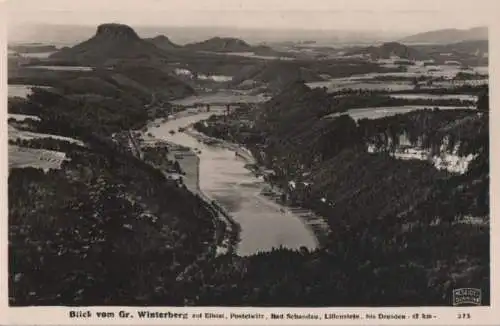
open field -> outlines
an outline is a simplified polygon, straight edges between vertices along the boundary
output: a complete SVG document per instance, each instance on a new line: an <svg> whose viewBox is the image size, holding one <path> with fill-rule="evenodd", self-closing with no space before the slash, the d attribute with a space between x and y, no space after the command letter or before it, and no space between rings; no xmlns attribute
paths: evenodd
<svg viewBox="0 0 500 326"><path fill-rule="evenodd" d="M12 126L9 126L8 131L8 135L10 140L20 139L29 140L34 139L47 138L51 138L65 141L76 144L81 146L85 146L84 145L82 141L71 138L57 135L32 132L29 131L19 130Z"/></svg>
<svg viewBox="0 0 500 326"><path fill-rule="evenodd" d="M416 105L414 106L374 107L363 108L359 108L350 110L345 113L337 113L324 117L327 118L334 118L346 114L350 116L355 120L366 119L377 119L398 114L402 114L418 110L431 109L438 108L441 110L457 110L466 109L471 110L475 108L473 107L444 106L432 106L426 105L420 106Z"/></svg>
<svg viewBox="0 0 500 326"><path fill-rule="evenodd" d="M23 168L30 167L39 168L44 170L53 169L59 169L66 156L65 153L53 151L37 149L25 148L13 145L9 145L8 156L9 154L9 168Z"/></svg>
<svg viewBox="0 0 500 326"><path fill-rule="evenodd" d="M26 68L33 69L53 70L56 71L91 71L95 68L90 67L80 66L60 66L40 65L32 65L34 66L29 66Z"/></svg>
<svg viewBox="0 0 500 326"><path fill-rule="evenodd" d="M36 116L32 115L15 114L9 113L8 115L8 119L12 119L11 118L21 122L27 119L31 119L36 121L40 121L40 118Z"/></svg>

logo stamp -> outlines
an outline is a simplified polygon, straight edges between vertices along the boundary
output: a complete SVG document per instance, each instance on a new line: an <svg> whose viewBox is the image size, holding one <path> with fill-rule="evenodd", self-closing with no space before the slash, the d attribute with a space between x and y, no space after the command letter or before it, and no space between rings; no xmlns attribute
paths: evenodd
<svg viewBox="0 0 500 326"><path fill-rule="evenodd" d="M453 290L452 300L453 306L464 305L481 305L482 293L480 289L474 288L461 288Z"/></svg>

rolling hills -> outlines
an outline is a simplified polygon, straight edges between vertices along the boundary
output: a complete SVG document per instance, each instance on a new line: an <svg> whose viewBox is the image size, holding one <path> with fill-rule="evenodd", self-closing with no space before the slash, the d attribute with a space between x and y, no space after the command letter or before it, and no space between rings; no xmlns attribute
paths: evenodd
<svg viewBox="0 0 500 326"><path fill-rule="evenodd" d="M427 56L414 48L397 42L388 42L378 46L371 46L360 48L350 51L345 54L348 56L361 55L365 55L369 56L373 59L387 59L393 56L405 59L415 60L426 59Z"/></svg>
<svg viewBox="0 0 500 326"><path fill-rule="evenodd" d="M36 44L26 44L24 45L10 45L9 44L8 49L19 53L36 53L53 52L58 50L56 46L52 45Z"/></svg>
<svg viewBox="0 0 500 326"><path fill-rule="evenodd" d="M291 83L298 81L303 81L307 82L320 81L324 80L320 75L310 68L302 66L294 62L278 61L272 61L270 62L266 62L245 71L243 71L234 78L232 84L237 85L241 85L249 81L267 85L271 91L279 90Z"/></svg>
<svg viewBox="0 0 500 326"><path fill-rule="evenodd" d="M464 29L443 29L426 32L408 36L400 40L401 42L406 43L434 43L443 44L466 41L481 40L488 40L488 27L474 27L476 28Z"/></svg>
<svg viewBox="0 0 500 326"><path fill-rule="evenodd" d="M145 40L153 44L157 47L164 50L168 51L177 49L182 48L182 46L175 43L170 40L167 36L163 35L158 35L158 36L151 38L146 38Z"/></svg>
<svg viewBox="0 0 500 326"><path fill-rule="evenodd" d="M89 39L70 48L64 48L52 54L47 61L40 62L41 65L68 65L89 66L93 68L87 71L72 71L44 69L35 69L28 67L16 67L9 70L9 83L22 83L58 87L63 86L69 91L80 94L89 93L105 96L116 96L121 93L130 93L143 98L151 98L151 91L167 99L177 98L194 94L193 88L176 77L167 63L169 53L157 47L153 42L164 44L169 42L168 38L160 36L150 41L141 39L130 26L119 24L103 24L98 26L95 35Z"/></svg>

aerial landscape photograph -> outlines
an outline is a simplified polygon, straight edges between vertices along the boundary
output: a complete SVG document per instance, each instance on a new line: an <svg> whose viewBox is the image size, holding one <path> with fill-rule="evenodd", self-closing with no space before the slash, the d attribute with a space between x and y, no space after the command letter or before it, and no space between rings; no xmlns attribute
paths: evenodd
<svg viewBox="0 0 500 326"><path fill-rule="evenodd" d="M351 2L294 1L282 6L276 1L171 1L167 0L109 1L16 0L8 2L7 46L8 208L8 302L11 307L44 306L375 307L456 306L456 289L475 289L481 294L475 305L490 306L490 122L488 25L477 15L468 15L465 7L444 6L453 1L355 1Z"/></svg>

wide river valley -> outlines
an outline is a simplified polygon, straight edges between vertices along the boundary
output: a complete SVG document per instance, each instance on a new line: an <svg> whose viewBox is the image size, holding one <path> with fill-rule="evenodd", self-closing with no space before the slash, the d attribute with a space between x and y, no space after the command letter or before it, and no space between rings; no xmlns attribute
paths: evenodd
<svg viewBox="0 0 500 326"><path fill-rule="evenodd" d="M183 132L177 132L180 127L185 127L197 121L207 119L212 113L205 112L182 117L164 122L152 127L149 131L155 138L162 139L181 145L201 150L199 169L199 183L201 190L205 195L218 202L241 226L240 242L238 246L237 253L241 255L248 255L278 247L299 248L303 246L313 250L317 245L316 237L300 216L308 213L292 211L259 193L267 184L248 170L245 166L246 162L236 155L234 151L222 147L203 144L193 137ZM171 130L175 130L176 134L170 134Z"/></svg>

